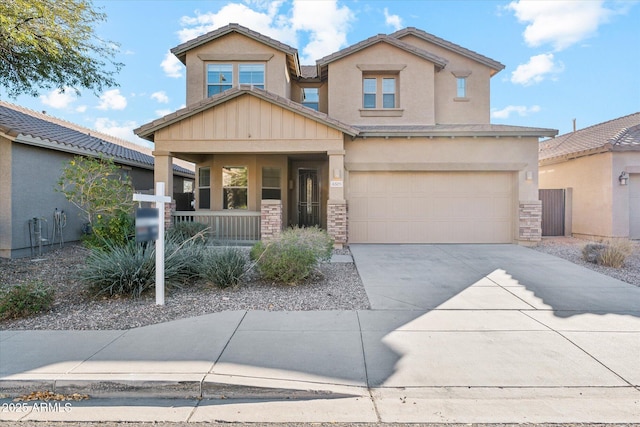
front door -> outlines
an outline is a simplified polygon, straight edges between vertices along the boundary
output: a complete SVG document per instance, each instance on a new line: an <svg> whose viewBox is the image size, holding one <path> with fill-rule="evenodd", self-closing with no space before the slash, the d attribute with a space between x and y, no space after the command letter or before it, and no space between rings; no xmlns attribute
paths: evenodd
<svg viewBox="0 0 640 427"><path fill-rule="evenodd" d="M298 225L302 227L315 226L320 226L321 222L320 201L320 190L317 169L298 169Z"/></svg>

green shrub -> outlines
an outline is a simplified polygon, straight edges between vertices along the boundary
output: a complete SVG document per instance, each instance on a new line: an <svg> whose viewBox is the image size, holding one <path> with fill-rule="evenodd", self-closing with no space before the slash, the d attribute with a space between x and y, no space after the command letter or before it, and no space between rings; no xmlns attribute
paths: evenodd
<svg viewBox="0 0 640 427"><path fill-rule="evenodd" d="M247 270L247 258L244 252L238 248L223 247L212 249L204 254L202 263L200 269L200 277L222 288L226 288L232 286L237 286L240 282Z"/></svg>
<svg viewBox="0 0 640 427"><path fill-rule="evenodd" d="M92 288L96 295L106 294L111 295L129 295L133 297L138 297L144 292L155 284L155 245L151 243L138 243L129 240L123 247L107 242L106 250L94 250L90 253L84 266L80 271L79 276L81 280ZM196 276L201 256L202 247L189 241L179 245L173 242L167 241L165 245L165 282L168 287L178 285Z"/></svg>
<svg viewBox="0 0 640 427"><path fill-rule="evenodd" d="M179 243L192 239L197 243L207 243L207 234L208 228L206 224L188 221L182 221L174 224L166 231L167 237L170 240Z"/></svg>
<svg viewBox="0 0 640 427"><path fill-rule="evenodd" d="M250 255L252 260L255 260L257 268L261 276L265 279L281 283L295 285L308 278L313 272L321 261L330 259L333 246L333 240L326 232L316 227L310 228L295 228L286 230L269 242L258 242L252 249Z"/></svg>
<svg viewBox="0 0 640 427"><path fill-rule="evenodd" d="M0 289L0 319L15 319L30 316L49 309L54 301L54 293L53 289L46 287L41 282L30 282L30 283L12 286L5 286Z"/></svg>
<svg viewBox="0 0 640 427"><path fill-rule="evenodd" d="M109 245L123 246L135 237L135 220L133 216L124 212L121 212L111 217L104 217L98 214L91 227L91 233L84 237L83 241L86 246L90 248L104 249L108 249Z"/></svg>

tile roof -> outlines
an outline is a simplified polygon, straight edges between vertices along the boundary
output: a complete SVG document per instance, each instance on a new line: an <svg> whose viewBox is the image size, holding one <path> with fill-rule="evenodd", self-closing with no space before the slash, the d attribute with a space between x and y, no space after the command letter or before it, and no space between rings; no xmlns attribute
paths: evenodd
<svg viewBox="0 0 640 427"><path fill-rule="evenodd" d="M63 120L19 106L2 101L0 101L0 130L14 138L17 142L28 143L39 141L48 147L62 151L100 155L104 155L113 158L115 162L141 167L148 169L153 169L154 159L149 148L143 147ZM180 165L174 164L174 171L184 174L193 175L193 170L187 162Z"/></svg>
<svg viewBox="0 0 640 427"><path fill-rule="evenodd" d="M378 43L383 42L390 44L413 54L434 63L440 68L444 68L448 62L446 59L430 53L413 45L403 42L396 38L383 34L378 34L341 50L324 57L316 61L318 65L322 67L334 61Z"/></svg>
<svg viewBox="0 0 640 427"><path fill-rule="evenodd" d="M304 106L301 104L259 88L248 85L240 85L239 87L235 87L174 112L170 114L146 124L134 130L135 133L142 138L152 141L154 133L158 130L191 116L232 99L245 94L250 94L282 107L318 121L352 136L357 135L357 130L353 127L332 118L326 114Z"/></svg>
<svg viewBox="0 0 640 427"><path fill-rule="evenodd" d="M186 52L232 32L242 34L259 42L281 51L288 55L290 60L289 65L294 76L300 75L300 67L299 63L298 52L295 48L236 23L232 23L214 30L183 43L169 50L184 64L186 63Z"/></svg>
<svg viewBox="0 0 640 427"><path fill-rule="evenodd" d="M626 150L640 150L640 112L638 112L559 136L555 138L542 141L539 148L539 161L561 158L575 158L599 152Z"/></svg>
<svg viewBox="0 0 640 427"><path fill-rule="evenodd" d="M497 72L502 70L506 67L499 62L473 51L443 39L414 27L407 27L390 34L390 37L392 37L400 39L408 35L412 35L444 48L452 51L481 63L491 68Z"/></svg>
<svg viewBox="0 0 640 427"><path fill-rule="evenodd" d="M487 136L491 137L502 136L506 137L513 136L548 137L553 136L557 134L557 130L553 129L516 126L488 124L437 124L433 125L397 125L399 126L385 125L356 126L360 132L358 136L435 136Z"/></svg>
<svg viewBox="0 0 640 427"><path fill-rule="evenodd" d="M318 77L317 72L317 66L313 65L302 65L301 68L301 77L304 78L316 78Z"/></svg>

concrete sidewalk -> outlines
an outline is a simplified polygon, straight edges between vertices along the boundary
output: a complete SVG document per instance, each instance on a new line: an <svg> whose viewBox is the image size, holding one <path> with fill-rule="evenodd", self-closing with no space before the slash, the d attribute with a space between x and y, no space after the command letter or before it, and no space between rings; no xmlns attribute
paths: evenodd
<svg viewBox="0 0 640 427"><path fill-rule="evenodd" d="M91 400L10 406L11 399L1 400L0 420L119 421L380 422L532 423L541 422L640 423L640 289L541 253L509 245L474 246L470 245L352 246L352 252L372 304L372 310L307 312L225 312L124 331L0 331L0 392L13 396L40 390L91 395Z"/></svg>

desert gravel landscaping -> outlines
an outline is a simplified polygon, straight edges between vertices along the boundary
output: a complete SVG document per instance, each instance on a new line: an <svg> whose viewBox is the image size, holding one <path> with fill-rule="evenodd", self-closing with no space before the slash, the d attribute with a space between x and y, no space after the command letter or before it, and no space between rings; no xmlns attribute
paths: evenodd
<svg viewBox="0 0 640 427"><path fill-rule="evenodd" d="M55 288L55 301L51 310L30 318L0 321L0 330L23 329L80 330L103 329L121 330L189 317L228 310L264 310L289 311L312 310L345 310L368 309L369 303L362 283L353 263L322 263L319 274L307 283L297 286L278 285L258 280L255 276L249 276L247 282L235 289L221 289L200 281L167 291L165 306L156 306L154 292L149 292L139 299L127 297L95 297L89 294L83 284L76 280L76 271L86 258L88 250L78 244L69 244L62 248L51 251L38 258L0 259L0 283L7 284L25 283L36 280ZM634 241L635 251L627 260L624 267L618 269L605 267L585 262L581 256L581 249L588 241L572 238L546 238L534 249L559 257L634 285L640 287L640 249L638 243ZM349 254L348 249L336 253Z"/></svg>

